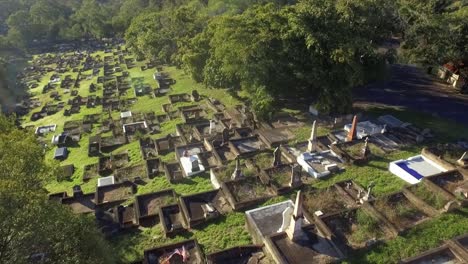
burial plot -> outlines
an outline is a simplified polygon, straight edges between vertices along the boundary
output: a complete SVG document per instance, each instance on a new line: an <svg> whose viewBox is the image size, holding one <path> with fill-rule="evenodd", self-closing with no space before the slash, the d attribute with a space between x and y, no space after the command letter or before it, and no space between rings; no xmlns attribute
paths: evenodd
<svg viewBox="0 0 468 264"><path fill-rule="evenodd" d="M169 205L160 207L159 212L160 219L162 227L166 237L172 236L180 232L185 230L186 226L185 220L181 210L179 204Z"/></svg>
<svg viewBox="0 0 468 264"><path fill-rule="evenodd" d="M154 158L156 159L147 159L146 162L146 168L147 174L149 178L152 178L158 175L161 170L162 164L162 163L159 158Z"/></svg>
<svg viewBox="0 0 468 264"><path fill-rule="evenodd" d="M257 137L253 136L255 137L250 137L238 139L233 139L229 141L229 145L232 150L236 155L240 155L241 157L245 157L250 156L262 151L266 148L264 143Z"/></svg>
<svg viewBox="0 0 468 264"><path fill-rule="evenodd" d="M286 147L286 156L289 152L293 157L288 159L294 162L294 155L299 154L296 160L309 175L315 178L320 178L325 177L331 174L344 170L344 161L337 155L333 151L329 150L311 153L310 152L306 152L298 154L301 152L294 148Z"/></svg>
<svg viewBox="0 0 468 264"><path fill-rule="evenodd" d="M196 240L188 240L168 245L164 245L153 249L148 249L144 251L144 262L149 264L166 263L176 263L197 264L204 263L203 253L200 248Z"/></svg>
<svg viewBox="0 0 468 264"><path fill-rule="evenodd" d="M173 189L168 189L160 191L141 195L137 195L135 198L135 203L137 210L137 216L139 225L146 226L154 225L157 222L159 214L159 208L162 206L173 204L177 202L177 198L176 194Z"/></svg>
<svg viewBox="0 0 468 264"><path fill-rule="evenodd" d="M147 172L146 170L146 166L142 165L134 165L136 166L125 167L118 169L115 170L114 175L117 181L122 181L127 180L136 181L148 178Z"/></svg>
<svg viewBox="0 0 468 264"><path fill-rule="evenodd" d="M423 155L417 155L404 160L400 160L394 161L389 163L389 171L391 172L400 178L411 184L417 184L425 177L431 176L448 170L428 159Z"/></svg>
<svg viewBox="0 0 468 264"><path fill-rule="evenodd" d="M83 182L87 182L91 179L97 177L99 177L98 168L99 167L98 163L94 164L85 165L83 171Z"/></svg>
<svg viewBox="0 0 468 264"><path fill-rule="evenodd" d="M343 195L337 190L335 186L330 187L320 191L316 190L309 191L304 193L304 209L310 216L315 215L317 216L334 214L350 208L356 207L357 205L354 201Z"/></svg>
<svg viewBox="0 0 468 264"><path fill-rule="evenodd" d="M403 193L400 192L383 197L371 202L371 205L389 221L401 232L418 224L423 222L430 217L422 211L417 208L413 203L409 201Z"/></svg>
<svg viewBox="0 0 468 264"><path fill-rule="evenodd" d="M191 107L189 108L179 108L179 112L181 113L182 120L186 123L193 123L206 121L206 117L207 115L205 111L202 108L198 107Z"/></svg>
<svg viewBox="0 0 468 264"><path fill-rule="evenodd" d="M117 148L127 143L127 140L125 136L110 136L106 137L101 137L100 148L101 152L107 153L111 152Z"/></svg>
<svg viewBox="0 0 468 264"><path fill-rule="evenodd" d="M437 210L438 212L442 211L447 204L450 200L442 194L438 192L435 192L427 187L425 184L417 184L406 189L417 198L416 199L412 198L418 202L418 206L424 207L426 211L432 211ZM431 215L438 214L436 212Z"/></svg>
<svg viewBox="0 0 468 264"><path fill-rule="evenodd" d="M282 144L284 144L294 139L296 137L295 136L291 130L287 128L283 128L267 129L262 128L257 130L257 132L262 141L266 142L266 145L270 148L276 147Z"/></svg>
<svg viewBox="0 0 468 264"><path fill-rule="evenodd" d="M59 168L59 176L58 174L57 179L58 181L67 180L71 180L71 178L75 171L75 168L73 164L69 165L61 166Z"/></svg>
<svg viewBox="0 0 468 264"><path fill-rule="evenodd" d="M230 264L247 263L268 264L272 262L264 253L261 246L249 245L247 246L240 246L227 249L210 254L206 256L208 264Z"/></svg>
<svg viewBox="0 0 468 264"><path fill-rule="evenodd" d="M157 154L156 145L152 139L150 138L141 138L143 139L139 139L139 141L140 151L142 156L145 160L157 157Z"/></svg>
<svg viewBox="0 0 468 264"><path fill-rule="evenodd" d="M468 151L468 149L462 144L448 143L450 144L439 144L429 148L427 148L428 154L432 154L439 159L449 163L454 166L464 166L468 165L468 154L464 156Z"/></svg>
<svg viewBox="0 0 468 264"><path fill-rule="evenodd" d="M163 155L168 153L174 151L176 146L181 146L185 144L185 142L183 138L178 136L173 136L169 134L169 135L163 138L157 139L155 140L156 148L158 155Z"/></svg>
<svg viewBox="0 0 468 264"><path fill-rule="evenodd" d="M346 181L339 182L335 184L335 188L338 189L336 190L346 197L348 201L355 201L356 204L362 204L366 202L371 201L375 199L373 195L372 194L372 189L374 186L373 182L366 188L364 188L358 184L351 180L348 180Z"/></svg>
<svg viewBox="0 0 468 264"><path fill-rule="evenodd" d="M80 214L81 213L89 213L94 212L96 205L95 197L95 193L83 194L83 193L80 186L77 185L73 187L73 196L69 197L66 197L61 200L61 203L70 207L74 213Z"/></svg>
<svg viewBox="0 0 468 264"><path fill-rule="evenodd" d="M180 93L182 94L172 94L168 96L170 104L173 104L181 102L191 102L190 97L190 95L185 93Z"/></svg>
<svg viewBox="0 0 468 264"><path fill-rule="evenodd" d="M354 250L360 249L368 246L378 241L391 237L392 235L386 231L376 218L361 208L343 211L335 214L322 216L319 218L333 234L333 242L344 254L348 255Z"/></svg>
<svg viewBox="0 0 468 264"><path fill-rule="evenodd" d="M468 202L467 191L468 190L467 185L468 181L464 175L458 171L451 171L425 178L429 181L440 187L444 190L452 194L457 198L462 201L465 206Z"/></svg>
<svg viewBox="0 0 468 264"><path fill-rule="evenodd" d="M221 187L225 193L228 200L231 206L234 210L238 210L252 206L257 204L275 195L275 191L269 187L262 183L259 177L246 177L242 179L238 180L232 180L221 183Z"/></svg>
<svg viewBox="0 0 468 264"><path fill-rule="evenodd" d="M165 163L164 166L165 175L169 182L174 183L184 180L184 173L182 170L182 168L179 163L175 162L176 163Z"/></svg>
<svg viewBox="0 0 468 264"><path fill-rule="evenodd" d="M224 215L232 210L226 198L221 190L214 190L212 191L204 192L180 197L180 204L185 216L188 223L188 227L192 228L198 225L205 223L222 215Z"/></svg>
<svg viewBox="0 0 468 264"><path fill-rule="evenodd" d="M362 164L366 162L374 156L378 156L383 157L386 153L382 149L373 143L369 142L366 140L355 140L348 142L340 143L331 145L331 150L336 154L343 160L352 164Z"/></svg>
<svg viewBox="0 0 468 264"><path fill-rule="evenodd" d="M99 186L96 188L96 192L95 196L96 206L102 209L111 207L121 203L132 197L136 191L136 187L132 182L124 181L126 182L119 183L103 186Z"/></svg>
<svg viewBox="0 0 468 264"><path fill-rule="evenodd" d="M457 256L456 250L454 251L447 245L443 245L443 246L433 249L426 251L419 255L414 257L404 259L399 263L406 264L415 264L436 263L443 263L452 264L465 263L465 259L461 256Z"/></svg>
<svg viewBox="0 0 468 264"><path fill-rule="evenodd" d="M269 179L272 186L276 191L279 194L289 191L292 188L296 188L302 185L302 168L295 164L282 164L266 169L263 171Z"/></svg>

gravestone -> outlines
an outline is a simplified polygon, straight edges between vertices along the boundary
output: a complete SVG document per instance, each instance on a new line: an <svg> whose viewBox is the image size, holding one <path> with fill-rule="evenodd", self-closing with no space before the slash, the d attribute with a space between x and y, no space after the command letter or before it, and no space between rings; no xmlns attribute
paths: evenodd
<svg viewBox="0 0 468 264"><path fill-rule="evenodd" d="M276 167L280 165L281 163L281 151L280 147L278 147L274 150L273 155L273 167Z"/></svg>
<svg viewBox="0 0 468 264"><path fill-rule="evenodd" d="M353 118L352 125L347 137L346 141L351 141L355 139L356 138L357 126L357 116L356 114Z"/></svg>
<svg viewBox="0 0 468 264"><path fill-rule="evenodd" d="M460 159L456 161L458 162L457 163L463 166L465 166L468 162L468 152L464 152Z"/></svg>
<svg viewBox="0 0 468 264"><path fill-rule="evenodd" d="M301 181L301 173L302 167L297 164L291 166L291 174L290 187L296 187L300 185Z"/></svg>
<svg viewBox="0 0 468 264"><path fill-rule="evenodd" d="M240 163L240 158L238 155L236 158L236 166L234 171L231 177L232 180L237 180L243 177L243 176L240 166L241 168Z"/></svg>
<svg viewBox="0 0 468 264"><path fill-rule="evenodd" d="M224 145L228 143L229 139L229 130L226 128L224 128L222 132L222 145Z"/></svg>
<svg viewBox="0 0 468 264"><path fill-rule="evenodd" d="M200 171L200 168L198 159L194 158L191 161L191 171L194 172Z"/></svg>
<svg viewBox="0 0 468 264"><path fill-rule="evenodd" d="M363 147L362 151L362 155L363 159L367 160L369 157L371 153L369 148L368 143L369 138L367 137L365 141L364 147Z"/></svg>
<svg viewBox="0 0 468 264"><path fill-rule="evenodd" d="M289 225L287 229L286 228L286 233L291 241L298 241L302 234L303 212L302 210L303 198L300 190L297 194L293 213L291 216L291 220Z"/></svg>
<svg viewBox="0 0 468 264"><path fill-rule="evenodd" d="M192 101L197 102L200 100L200 96L197 90L192 90L191 97L192 97Z"/></svg>
<svg viewBox="0 0 468 264"><path fill-rule="evenodd" d="M311 135L309 139L308 146L308 152L312 152L316 151L316 144L317 144L316 140L317 132L316 121L315 119L312 126Z"/></svg>

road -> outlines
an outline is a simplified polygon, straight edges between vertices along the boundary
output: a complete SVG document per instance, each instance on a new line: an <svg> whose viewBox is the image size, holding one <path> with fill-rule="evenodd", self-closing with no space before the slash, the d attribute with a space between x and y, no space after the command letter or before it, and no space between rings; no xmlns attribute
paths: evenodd
<svg viewBox="0 0 468 264"><path fill-rule="evenodd" d="M376 105L384 105L408 108L414 110L431 114L435 116L446 118L463 124L468 125L468 95L459 94L453 87L437 82L433 78L414 66L404 65L392 65L391 70L391 78L384 82L374 83L355 90L354 97L355 104Z"/></svg>

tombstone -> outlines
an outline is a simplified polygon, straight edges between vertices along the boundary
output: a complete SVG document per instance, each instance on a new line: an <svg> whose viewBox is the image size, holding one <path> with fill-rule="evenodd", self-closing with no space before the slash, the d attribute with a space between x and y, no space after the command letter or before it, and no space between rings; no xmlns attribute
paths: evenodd
<svg viewBox="0 0 468 264"><path fill-rule="evenodd" d="M197 90L192 90L191 96L193 101L196 102L198 102L200 100L200 96Z"/></svg>
<svg viewBox="0 0 468 264"><path fill-rule="evenodd" d="M347 137L346 141L351 141L355 139L356 138L357 122L357 116L356 114L353 118L352 125Z"/></svg>
<svg viewBox="0 0 468 264"><path fill-rule="evenodd" d="M199 119L200 117L200 111L195 110L194 113L193 111L194 117L195 119Z"/></svg>
<svg viewBox="0 0 468 264"><path fill-rule="evenodd" d="M73 197L78 197L83 195L83 192L80 185L76 185L74 186L73 187Z"/></svg>
<svg viewBox="0 0 468 264"><path fill-rule="evenodd" d="M454 200L450 200L452 201L447 202L447 204L445 204L444 209L445 212L450 212L455 210L459 208L461 206Z"/></svg>
<svg viewBox="0 0 468 264"><path fill-rule="evenodd" d="M463 166L465 166L468 162L468 151L466 152L464 152L460 159L457 160L457 163Z"/></svg>
<svg viewBox="0 0 468 264"><path fill-rule="evenodd" d="M197 159L193 157L193 159L191 159L191 171L194 172L200 171L200 168L198 159Z"/></svg>
<svg viewBox="0 0 468 264"><path fill-rule="evenodd" d="M281 163L281 151L280 147L278 147L274 150L273 155L273 167L276 167L280 165Z"/></svg>
<svg viewBox="0 0 468 264"><path fill-rule="evenodd" d="M311 135L309 139L308 146L308 152L314 152L316 149L316 140L317 132L316 121L315 119L312 126Z"/></svg>
<svg viewBox="0 0 468 264"><path fill-rule="evenodd" d="M228 143L229 139L229 130L226 128L224 128L222 132L222 145L224 145Z"/></svg>
<svg viewBox="0 0 468 264"><path fill-rule="evenodd" d="M209 134L211 135L213 131L214 127L215 129L215 124L214 120L210 120L209 123L210 121L209 128Z"/></svg>
<svg viewBox="0 0 468 264"><path fill-rule="evenodd" d="M370 149L368 145L368 142L369 138L367 137L365 141L365 144L362 150L362 155L363 159L367 160L369 158L370 154L371 154Z"/></svg>
<svg viewBox="0 0 468 264"><path fill-rule="evenodd" d="M188 150L184 150L183 153L183 157L189 157L189 153Z"/></svg>
<svg viewBox="0 0 468 264"><path fill-rule="evenodd" d="M381 131L381 134L385 134L387 131L387 124L384 124L384 125Z"/></svg>
<svg viewBox="0 0 468 264"><path fill-rule="evenodd" d="M236 165L235 170L232 175L231 178L232 180L236 180L242 178L243 176L241 169L240 160L239 156L237 156L236 159Z"/></svg>
<svg viewBox="0 0 468 264"><path fill-rule="evenodd" d="M359 190L358 195L358 199L361 204L370 200L371 196L371 192L372 188L376 185L372 182L371 182L368 187L368 188L367 192L364 192L361 190ZM365 193L364 196L361 197L361 195L364 193Z"/></svg>
<svg viewBox="0 0 468 264"><path fill-rule="evenodd" d="M303 212L302 210L303 198L300 190L297 194L293 213L291 216L291 220L289 225L287 229L286 228L286 233L291 241L296 241L301 237L302 233Z"/></svg>
<svg viewBox="0 0 468 264"><path fill-rule="evenodd" d="M300 185L301 181L301 173L302 167L297 164L291 166L291 174L290 187L296 187Z"/></svg>

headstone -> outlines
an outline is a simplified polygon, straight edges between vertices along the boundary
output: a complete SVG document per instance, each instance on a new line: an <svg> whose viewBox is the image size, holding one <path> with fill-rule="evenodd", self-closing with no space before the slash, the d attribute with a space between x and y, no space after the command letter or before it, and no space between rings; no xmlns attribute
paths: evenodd
<svg viewBox="0 0 468 264"><path fill-rule="evenodd" d="M455 210L459 208L461 206L454 200L450 200L452 201L447 202L447 204L445 204L444 209L445 212L450 212Z"/></svg>
<svg viewBox="0 0 468 264"><path fill-rule="evenodd" d="M191 171L194 172L200 171L199 160L193 157L193 159L191 159Z"/></svg>
<svg viewBox="0 0 468 264"><path fill-rule="evenodd" d="M312 126L311 135L309 139L308 146L308 152L312 152L316 150L316 140L317 132L316 121L315 119Z"/></svg>
<svg viewBox="0 0 468 264"><path fill-rule="evenodd" d="M224 128L222 132L222 145L224 145L228 143L229 139L229 130L226 128Z"/></svg>
<svg viewBox="0 0 468 264"><path fill-rule="evenodd" d="M356 114L353 118L352 125L347 137L347 140L345 141L351 141L355 139L356 138L357 124L357 116Z"/></svg>
<svg viewBox="0 0 468 264"><path fill-rule="evenodd" d="M80 185L76 185L74 186L73 187L73 197L78 197L83 195L83 192Z"/></svg>
<svg viewBox="0 0 468 264"><path fill-rule="evenodd" d="M273 167L277 167L278 166L281 164L281 151L280 147L278 147L274 150L273 155Z"/></svg>
<svg viewBox="0 0 468 264"><path fill-rule="evenodd" d="M369 148L368 143L369 138L367 137L365 141L365 144L362 150L362 155L363 159L367 160L369 157L371 153Z"/></svg>
<svg viewBox="0 0 468 264"><path fill-rule="evenodd" d="M468 152L464 152L460 159L456 161L458 162L456 163L458 163L463 166L467 164L468 162Z"/></svg>
<svg viewBox="0 0 468 264"><path fill-rule="evenodd" d="M243 176L241 169L240 162L240 158L238 155L236 158L236 165L235 170L232 175L231 178L232 180L236 180L242 178Z"/></svg>
<svg viewBox="0 0 468 264"><path fill-rule="evenodd" d="M209 134L211 135L213 131L214 127L215 129L215 124L214 120L210 120L209 123L210 121L209 128Z"/></svg>
<svg viewBox="0 0 468 264"><path fill-rule="evenodd" d="M301 173L302 167L296 164L292 166L291 167L291 174L290 187L296 187L300 185L301 181Z"/></svg>
<svg viewBox="0 0 468 264"><path fill-rule="evenodd" d="M189 157L189 153L188 150L184 150L183 153L184 158L185 157Z"/></svg>
<svg viewBox="0 0 468 264"><path fill-rule="evenodd" d="M290 239L292 241L296 241L301 237L302 233L303 212L302 210L303 198L300 190L297 194L293 214L292 213L290 224L286 231L286 233Z"/></svg>
<svg viewBox="0 0 468 264"><path fill-rule="evenodd" d="M387 126L385 123L381 131L381 134L383 134L387 132Z"/></svg>
<svg viewBox="0 0 468 264"><path fill-rule="evenodd" d="M192 100L196 102L200 100L200 96L197 90L192 90L192 95L191 93L192 97Z"/></svg>

